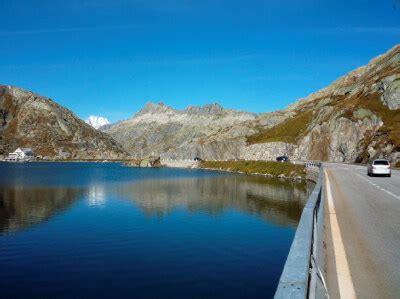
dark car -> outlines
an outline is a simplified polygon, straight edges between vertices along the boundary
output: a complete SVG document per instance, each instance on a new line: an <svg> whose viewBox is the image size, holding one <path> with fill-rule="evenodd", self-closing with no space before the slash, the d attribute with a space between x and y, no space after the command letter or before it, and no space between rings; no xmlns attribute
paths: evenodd
<svg viewBox="0 0 400 299"><path fill-rule="evenodd" d="M289 160L290 159L286 156L278 156L276 159L276 161L281 162L288 162Z"/></svg>

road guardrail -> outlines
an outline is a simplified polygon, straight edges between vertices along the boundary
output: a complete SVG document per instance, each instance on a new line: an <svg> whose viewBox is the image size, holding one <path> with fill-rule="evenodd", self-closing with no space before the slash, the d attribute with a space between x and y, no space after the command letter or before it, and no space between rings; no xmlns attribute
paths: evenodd
<svg viewBox="0 0 400 299"><path fill-rule="evenodd" d="M329 297L326 286L324 275L325 264L324 257L324 206L323 183L323 168L320 162L312 161L307 161L305 167L319 167L318 179L314 189L308 199L302 213L301 218L282 273L280 279L275 295L275 299L300 298L325 298Z"/></svg>

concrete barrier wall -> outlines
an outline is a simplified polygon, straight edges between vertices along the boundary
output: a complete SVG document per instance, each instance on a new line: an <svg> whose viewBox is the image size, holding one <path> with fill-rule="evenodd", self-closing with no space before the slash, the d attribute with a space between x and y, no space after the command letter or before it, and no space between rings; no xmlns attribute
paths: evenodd
<svg viewBox="0 0 400 299"><path fill-rule="evenodd" d="M168 167L177 168L192 168L197 167L198 163L197 161L193 160L173 160L163 159L162 161L161 159L161 164Z"/></svg>

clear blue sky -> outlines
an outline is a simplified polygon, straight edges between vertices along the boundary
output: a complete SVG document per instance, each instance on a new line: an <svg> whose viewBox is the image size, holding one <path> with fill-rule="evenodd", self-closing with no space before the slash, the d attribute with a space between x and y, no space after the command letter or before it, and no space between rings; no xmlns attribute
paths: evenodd
<svg viewBox="0 0 400 299"><path fill-rule="evenodd" d="M279 109L329 84L338 77L363 64L400 42L400 0L363 1L286 1L241 1L203 0L199 1L137 0L44 0L36 1L0 0L0 62L0 84L15 85L44 95L71 109L83 119L91 114L104 116L113 121L130 117L148 101L162 101L177 108L214 102L220 103L226 107L256 112L264 112Z"/></svg>

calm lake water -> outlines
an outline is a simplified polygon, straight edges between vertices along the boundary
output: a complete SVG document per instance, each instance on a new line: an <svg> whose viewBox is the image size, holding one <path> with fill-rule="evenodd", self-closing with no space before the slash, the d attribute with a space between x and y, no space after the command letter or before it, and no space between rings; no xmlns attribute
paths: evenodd
<svg viewBox="0 0 400 299"><path fill-rule="evenodd" d="M0 298L187 298L267 298L273 296L309 189L305 183L286 182L282 180L201 170L171 169L142 169L125 167L119 164L85 163L0 163Z"/></svg>

